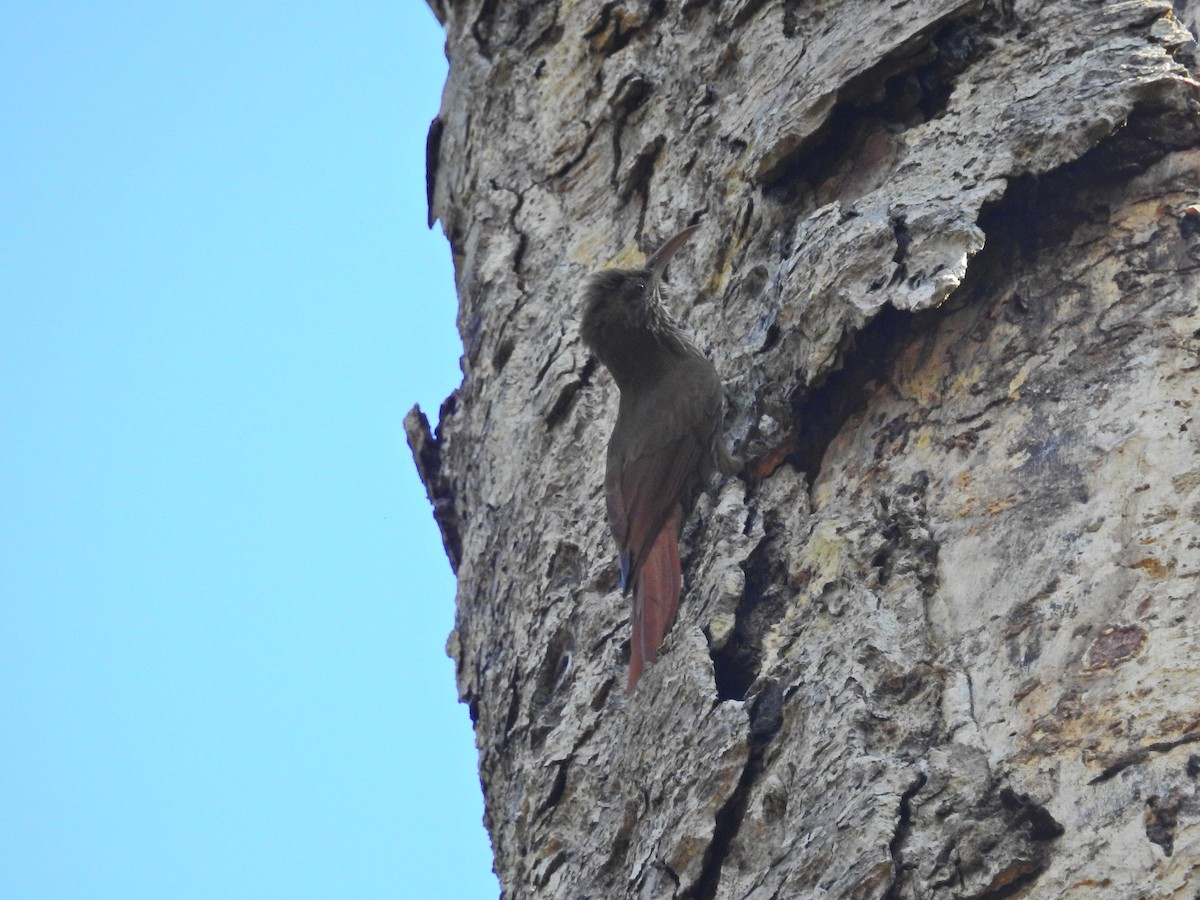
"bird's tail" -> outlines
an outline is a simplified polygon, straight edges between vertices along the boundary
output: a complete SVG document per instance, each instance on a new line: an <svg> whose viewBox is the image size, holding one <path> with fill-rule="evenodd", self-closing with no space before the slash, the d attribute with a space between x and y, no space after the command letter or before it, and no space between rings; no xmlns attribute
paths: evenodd
<svg viewBox="0 0 1200 900"><path fill-rule="evenodd" d="M680 512L677 507L663 525L638 571L633 601L630 667L627 692L632 692L641 676L645 666L654 661L678 610L681 588L681 568L678 537Z"/></svg>

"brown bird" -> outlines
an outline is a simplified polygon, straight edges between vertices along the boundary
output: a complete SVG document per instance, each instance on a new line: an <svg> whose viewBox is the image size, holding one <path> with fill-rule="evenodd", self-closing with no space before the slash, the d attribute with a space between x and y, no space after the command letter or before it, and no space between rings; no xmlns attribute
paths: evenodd
<svg viewBox="0 0 1200 900"><path fill-rule="evenodd" d="M722 384L714 366L680 328L665 305L662 277L669 259L698 228L693 225L670 238L637 270L604 270L589 277L583 289L584 309L580 336L614 377L620 391L619 413L608 445L605 484L608 518L619 552L622 591L633 591L631 654L627 691L632 691L647 664L654 661L679 607L681 572L678 540L684 513L713 473L730 470L729 458L720 439L723 410Z"/></svg>

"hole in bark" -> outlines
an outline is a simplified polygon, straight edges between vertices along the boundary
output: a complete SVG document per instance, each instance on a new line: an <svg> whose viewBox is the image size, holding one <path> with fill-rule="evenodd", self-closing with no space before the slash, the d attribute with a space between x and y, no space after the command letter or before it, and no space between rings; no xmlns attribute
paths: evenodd
<svg viewBox="0 0 1200 900"><path fill-rule="evenodd" d="M538 671L536 683L532 699L532 703L535 708L545 706L560 685L569 669L572 641L569 634L560 629L550 640Z"/></svg>
<svg viewBox="0 0 1200 900"><path fill-rule="evenodd" d="M1193 213L1182 215L1179 219L1178 225L1181 236L1187 239L1191 239L1200 236L1200 214Z"/></svg>
<svg viewBox="0 0 1200 900"><path fill-rule="evenodd" d="M618 187L618 196L623 203L628 201L634 195L646 196L658 157L666 142L665 135L658 135L654 140L640 151L631 164L622 182Z"/></svg>
<svg viewBox="0 0 1200 900"><path fill-rule="evenodd" d="M1065 830L1044 807L1032 801L1028 795L1020 794L1007 787L1000 791L999 798L1003 808L1016 815L1014 820L1029 823L1029 840L1041 842L1056 839L1064 834Z"/></svg>
<svg viewBox="0 0 1200 900"><path fill-rule="evenodd" d="M634 73L622 79L613 91L609 102L612 120L612 133L611 137L613 158L611 180L614 186L617 184L617 177L621 167L623 153L622 146L622 138L625 128L633 114L644 104L650 95L652 87L650 82L640 73Z"/></svg>
<svg viewBox="0 0 1200 900"><path fill-rule="evenodd" d="M782 615L784 599L779 588L786 580L783 564L775 552L775 535L779 530L773 511L768 511L764 520L765 536L742 565L745 575L744 589L736 610L733 632L719 650L709 650L714 666L715 684L719 700L743 700L756 679L761 665L761 640L773 623Z"/></svg>
<svg viewBox="0 0 1200 900"><path fill-rule="evenodd" d="M808 391L799 391L791 397L795 419L799 426L795 449L787 460L808 476L810 486L816 478L828 446L850 418L866 408L869 385L882 380L893 358L910 340L929 326L931 319L928 313L909 314L887 306L862 330L849 338L842 352L843 362L841 367L827 376L821 385Z"/></svg>
<svg viewBox="0 0 1200 900"><path fill-rule="evenodd" d="M526 235L518 230L515 226L515 218L520 205L518 203L518 208L512 213L513 229L518 235L518 245L513 254L512 267L514 274L521 275L524 257L527 251L528 245L528 239ZM524 283L523 278L519 283L523 289Z"/></svg>
<svg viewBox="0 0 1200 900"><path fill-rule="evenodd" d="M624 77L614 89L610 102L613 112L614 119L622 119L631 114L643 105L651 93L651 82L639 72L634 72Z"/></svg>
<svg viewBox="0 0 1200 900"><path fill-rule="evenodd" d="M751 269L737 284L732 293L736 295L739 302L751 302L759 297L769 278L769 273L765 265L759 264Z"/></svg>
<svg viewBox="0 0 1200 900"><path fill-rule="evenodd" d="M968 278L978 273L980 258L989 259L998 251L994 244L997 238L1015 247L1026 262L1069 241L1078 227L1090 221L1106 222L1110 210L1100 199L1108 187L1124 182L1145 170L1171 152L1200 145L1200 123L1193 115L1148 105L1130 114L1125 125L1074 161L1040 176L1026 175L1011 179L1002 197L981 211L979 225L987 235L987 244L968 269ZM1023 299L1016 299L1016 310L1023 314L1029 309ZM1011 255L999 265L1011 269Z"/></svg>
<svg viewBox="0 0 1200 900"><path fill-rule="evenodd" d="M569 383L561 390L545 417L546 426L548 430L554 428L564 420L583 382L577 380Z"/></svg>
<svg viewBox="0 0 1200 900"><path fill-rule="evenodd" d="M589 358L579 373L579 378L568 383L561 389L549 410L545 415L546 429L551 430L560 424L567 416L573 406L576 397L580 389L590 384L590 379L595 369L597 362L595 358Z"/></svg>
<svg viewBox="0 0 1200 900"><path fill-rule="evenodd" d="M902 264L906 257L908 248L911 243L911 236L907 227L907 219L905 215L898 215L893 217L891 223L897 247L892 259L893 263Z"/></svg>
<svg viewBox="0 0 1200 900"><path fill-rule="evenodd" d="M780 336L780 328L777 322L772 322L768 327L764 339L763 344L756 353L761 354L769 352L777 343Z"/></svg>
<svg viewBox="0 0 1200 900"><path fill-rule="evenodd" d="M846 84L825 123L813 134L804 139L797 148L760 176L766 192L781 203L794 203L837 176L877 166L889 169L888 137L944 115L957 77L992 48L987 33L998 30L984 16L974 16L957 19L943 27L915 52L903 58L888 57ZM794 21L789 28L789 11L785 6L784 35L795 29Z"/></svg>
<svg viewBox="0 0 1200 900"><path fill-rule="evenodd" d="M559 762L553 783L549 792L538 810L538 816L542 815L557 805L565 791L570 760L566 759Z"/></svg>
<svg viewBox="0 0 1200 900"><path fill-rule="evenodd" d="M492 359L492 366L498 374L504 367L510 358L515 348L515 343L512 338L504 338L495 349Z"/></svg>

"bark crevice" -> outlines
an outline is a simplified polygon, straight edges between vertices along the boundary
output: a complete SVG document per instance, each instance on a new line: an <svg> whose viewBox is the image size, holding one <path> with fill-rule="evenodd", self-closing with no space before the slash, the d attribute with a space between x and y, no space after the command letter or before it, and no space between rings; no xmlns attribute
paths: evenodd
<svg viewBox="0 0 1200 900"><path fill-rule="evenodd" d="M744 586L734 614L734 626L731 634L716 646L709 634L709 653L713 663L716 692L719 700L744 700L760 672L763 639L784 611L785 596L779 589L785 578L782 549L776 545L780 530L777 514L768 510L765 514L763 537L740 566L744 573Z"/></svg>
<svg viewBox="0 0 1200 900"><path fill-rule="evenodd" d="M888 848L894 872L892 880L883 900L900 900L901 896L900 890L905 878L905 873L913 864L903 862L902 849L912 827L912 800L928 782L928 776L923 772L918 772L916 776L901 794L898 806L896 826Z"/></svg>
<svg viewBox="0 0 1200 900"><path fill-rule="evenodd" d="M1099 774L1088 782L1091 786L1106 782L1130 767L1139 765L1145 762L1155 754L1170 752L1178 747L1194 743L1200 742L1200 730L1196 730L1172 740L1156 741L1146 746L1125 753L1108 763Z"/></svg>
<svg viewBox="0 0 1200 900"><path fill-rule="evenodd" d="M784 713L784 694L779 684L772 682L763 687L749 704L750 735L749 752L736 787L716 814L712 837L704 853L700 874L691 890L683 895L688 900L712 900L716 898L722 871L733 843L737 839L755 783L762 773L768 747L782 725Z"/></svg>

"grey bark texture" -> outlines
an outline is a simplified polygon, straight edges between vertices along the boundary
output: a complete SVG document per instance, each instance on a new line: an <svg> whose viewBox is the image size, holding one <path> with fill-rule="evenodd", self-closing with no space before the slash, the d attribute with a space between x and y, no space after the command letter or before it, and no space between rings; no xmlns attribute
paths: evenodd
<svg viewBox="0 0 1200 900"><path fill-rule="evenodd" d="M430 208L454 249L464 381L443 406L436 434L415 408L405 425L458 581L456 628L447 643L474 726L496 869L506 898L1195 898L1200 895L1200 305L1200 143L1193 35L1200 3L1090 0L752 0L580 2L432 0L446 33L451 72L429 142ZM664 237L696 221L702 228L670 266L675 313L713 360L727 387L726 439L745 467L703 496L683 529L684 601L661 655L629 698L623 693L630 623L603 506L604 447L616 413L616 387L578 340L578 286L591 270L636 263Z"/></svg>

